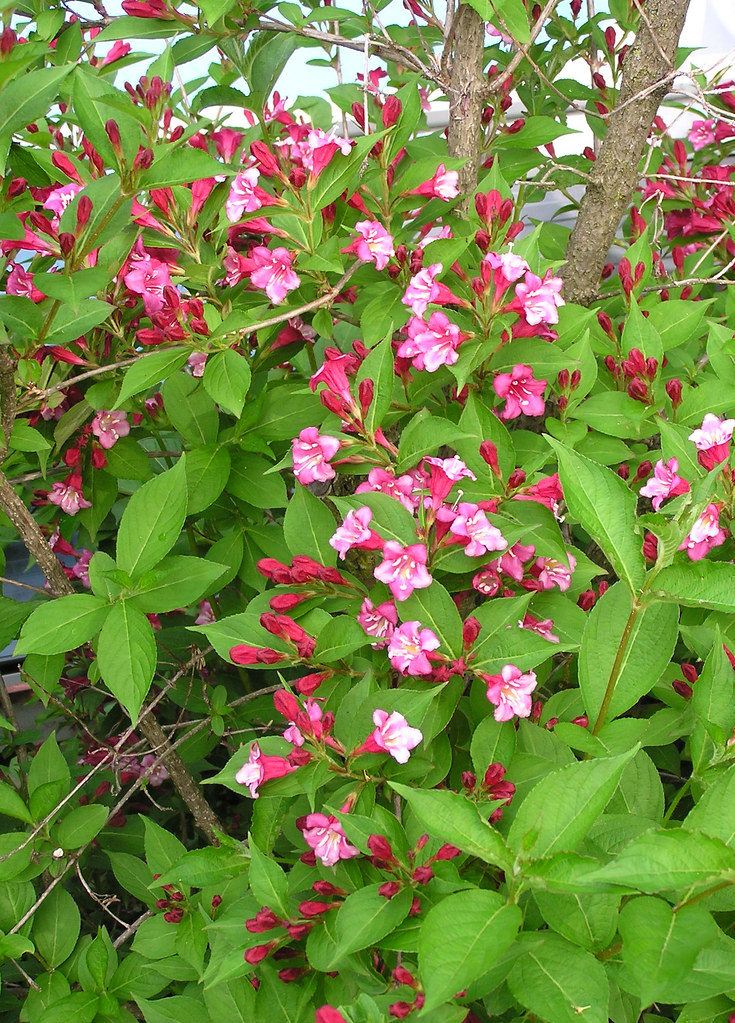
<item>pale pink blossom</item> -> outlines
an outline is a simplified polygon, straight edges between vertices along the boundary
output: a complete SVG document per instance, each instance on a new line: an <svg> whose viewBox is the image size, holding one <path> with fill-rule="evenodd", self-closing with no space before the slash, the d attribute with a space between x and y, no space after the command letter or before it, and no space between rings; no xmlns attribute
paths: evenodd
<svg viewBox="0 0 735 1023"><path fill-rule="evenodd" d="M439 198L447 202L459 195L458 185L458 171L448 170L442 162L430 179L424 182L416 188L410 190L408 194L414 194L429 198Z"/></svg>
<svg viewBox="0 0 735 1023"><path fill-rule="evenodd" d="M694 151L698 151L713 143L715 139L714 121L711 118L706 120L696 120L693 122L689 132L688 137Z"/></svg>
<svg viewBox="0 0 735 1023"><path fill-rule="evenodd" d="M537 578L543 589L552 589L555 585L561 591L567 591L571 584L571 577L576 565L576 560L572 554L567 551L568 566L552 558L546 557L537 558L535 562L534 567L538 573Z"/></svg>
<svg viewBox="0 0 735 1023"><path fill-rule="evenodd" d="M694 561L703 559L711 548L722 545L727 537L727 532L720 527L719 522L720 507L711 502L693 525L688 536L680 546L679 550L684 550L689 558Z"/></svg>
<svg viewBox="0 0 735 1023"><path fill-rule="evenodd" d="M258 193L262 191L257 186L260 174L256 167L250 167L238 173L232 182L229 195L225 205L226 216L230 223L235 223L241 219L244 212L254 212L262 207L263 201Z"/></svg>
<svg viewBox="0 0 735 1023"><path fill-rule="evenodd" d="M377 709L373 712L373 722L376 726L370 737L379 750L389 753L397 763L403 764L407 762L410 756L410 751L416 747L423 739L422 733L419 729L409 726L405 717L397 712L389 713L385 710Z"/></svg>
<svg viewBox="0 0 735 1023"><path fill-rule="evenodd" d="M264 290L273 304L278 304L284 300L288 292L297 289L301 283L299 276L291 269L292 263L292 253L284 247L277 247L271 250L264 246L255 246L250 253L250 280L253 285Z"/></svg>
<svg viewBox="0 0 735 1023"><path fill-rule="evenodd" d="M149 785L157 787L170 778L169 772L161 761L156 764L157 758L155 754L145 754L140 761L140 775L142 775L150 768L149 772L146 779Z"/></svg>
<svg viewBox="0 0 735 1023"><path fill-rule="evenodd" d="M101 446L107 450L111 449L120 438L128 435L130 431L130 425L125 411L103 411L98 412L92 421L91 428L93 433L98 439Z"/></svg>
<svg viewBox="0 0 735 1023"><path fill-rule="evenodd" d="M131 255L129 271L124 275L124 282L127 288L134 293L142 296L145 310L148 315L161 311L165 304L163 297L164 288L172 286L170 271L168 264L152 257L146 253L140 254L134 251Z"/></svg>
<svg viewBox="0 0 735 1023"><path fill-rule="evenodd" d="M698 461L708 471L712 470L715 466L729 458L730 450L730 443L735 427L735 419L720 420L715 414L708 413L704 417L701 428L694 431L689 435L688 439L693 442L698 452Z"/></svg>
<svg viewBox="0 0 735 1023"><path fill-rule="evenodd" d="M418 502L413 496L414 481L410 475L403 475L396 478L390 470L376 467L369 471L367 481L360 483L355 490L356 494L368 492L378 492L383 493L397 500L412 513L415 509Z"/></svg>
<svg viewBox="0 0 735 1023"><path fill-rule="evenodd" d="M336 474L329 462L340 448L340 442L335 438L328 436L320 436L316 427L308 427L301 431L298 438L292 440L294 474L299 483L305 485L315 482L325 482L334 478Z"/></svg>
<svg viewBox="0 0 735 1023"><path fill-rule="evenodd" d="M73 566L71 570L72 575L79 580L88 590L91 586L89 576L89 564L94 552L87 549L83 549L79 558Z"/></svg>
<svg viewBox="0 0 735 1023"><path fill-rule="evenodd" d="M439 300L442 293L442 287L435 279L442 271L444 266L440 263L436 263L422 269L412 277L406 290L401 300L403 304L410 306L415 316L420 317L425 313L429 304Z"/></svg>
<svg viewBox="0 0 735 1023"><path fill-rule="evenodd" d="M500 417L505 420L513 419L522 414L530 416L539 416L544 414L545 404L541 396L547 385L547 380L534 380L532 368L524 364L516 364L511 372L498 374L493 381L493 388L498 396L506 399L506 405Z"/></svg>
<svg viewBox="0 0 735 1023"><path fill-rule="evenodd" d="M187 358L187 364L191 371L191 375L196 378L202 378L204 374L208 353L204 352L194 352Z"/></svg>
<svg viewBox="0 0 735 1023"><path fill-rule="evenodd" d="M354 226L359 235L342 252L353 252L362 260L366 262L373 262L379 271L384 269L394 254L393 238L383 226L378 221L361 221Z"/></svg>
<svg viewBox="0 0 735 1023"><path fill-rule="evenodd" d="M422 627L420 621L408 621L395 629L389 641L387 653L393 667L405 675L417 676L428 674L431 670L431 665L427 654L440 646L440 640L431 629Z"/></svg>
<svg viewBox="0 0 735 1023"><path fill-rule="evenodd" d="M509 284L517 281L531 269L523 258L512 252L506 252L499 254L490 251L484 258L483 262L487 263L495 272L495 281L497 290L505 290Z"/></svg>
<svg viewBox="0 0 735 1023"><path fill-rule="evenodd" d="M413 364L416 369L434 372L444 365L453 365L458 359L457 348L466 338L455 324L451 323L443 311L434 311L427 322L419 316L411 317L407 325L408 339L399 347L397 354L399 358L409 358L413 360Z"/></svg>
<svg viewBox="0 0 735 1023"><path fill-rule="evenodd" d="M77 473L73 473L63 482L58 481L53 484L48 496L48 501L58 506L66 513L73 516L81 510L92 507L91 503L84 498L81 487L81 476Z"/></svg>
<svg viewBox="0 0 735 1023"><path fill-rule="evenodd" d="M465 554L471 557L479 557L490 551L502 550L507 544L499 529L489 523L484 511L475 504L463 502L458 505L458 512L449 529L455 535L469 540L464 549Z"/></svg>
<svg viewBox="0 0 735 1023"><path fill-rule="evenodd" d="M497 722L509 721L514 715L525 719L530 716L532 705L531 693L535 690L537 683L536 675L532 670L525 674L515 665L506 664L498 675L482 675L483 680L487 683L487 699L495 706L494 717Z"/></svg>
<svg viewBox="0 0 735 1023"><path fill-rule="evenodd" d="M368 507L363 507L359 509L348 511L341 526L339 526L329 541L330 545L338 552L340 559L344 560L348 551L354 547L359 547L365 549L376 549L383 546L383 540L371 529L369 524L372 518L372 510Z"/></svg>
<svg viewBox="0 0 735 1023"><path fill-rule="evenodd" d="M265 782L272 779L282 777L296 769L285 758L278 756L268 756L262 753L257 742L253 742L250 748L248 761L236 772L235 779L238 783L248 787L251 798L258 798L259 794L258 789Z"/></svg>
<svg viewBox="0 0 735 1023"><path fill-rule="evenodd" d="M216 619L210 602L206 599L199 602L199 611L195 620L195 625L206 625L214 623Z"/></svg>
<svg viewBox="0 0 735 1023"><path fill-rule="evenodd" d="M544 322L554 324L558 322L558 316L557 307L565 304L560 294L563 282L560 278L550 277L548 272L543 280L529 271L525 275L524 282L516 284L515 294L526 320L529 324L534 325Z"/></svg>
<svg viewBox="0 0 735 1023"><path fill-rule="evenodd" d="M383 551L383 562L374 569L374 577L388 585L395 600L401 602L406 600L415 589L425 588L431 585L432 578L426 568L427 550L424 545L418 543L404 547L394 541L386 541Z"/></svg>
<svg viewBox="0 0 735 1023"><path fill-rule="evenodd" d="M396 607L392 600L385 601L376 607L369 598L365 598L362 603L360 611L356 619L368 636L374 637L379 641L371 644L374 649L378 649L387 645L397 625L398 619Z"/></svg>
<svg viewBox="0 0 735 1023"><path fill-rule="evenodd" d="M689 482L678 476L678 461L674 457L665 462L658 459L654 468L654 476L639 491L640 495L652 498L653 510L658 511L664 499L680 495L689 492L690 488Z"/></svg>
<svg viewBox="0 0 735 1023"><path fill-rule="evenodd" d="M320 813L312 813L306 816L305 823L302 831L305 842L314 852L316 856L324 866L334 866L339 860L351 858L360 855L360 850L349 843L345 835L340 822L332 815L327 815Z"/></svg>

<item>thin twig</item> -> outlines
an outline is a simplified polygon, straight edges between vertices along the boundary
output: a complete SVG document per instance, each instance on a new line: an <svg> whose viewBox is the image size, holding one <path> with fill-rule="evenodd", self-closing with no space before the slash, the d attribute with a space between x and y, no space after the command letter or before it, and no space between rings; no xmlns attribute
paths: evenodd
<svg viewBox="0 0 735 1023"><path fill-rule="evenodd" d="M512 77L515 70L527 55L527 47L515 42L517 51L504 71L491 82L490 92L495 93L501 91L503 87ZM546 21L557 5L560 0L548 0L530 31L529 47L533 44L543 28ZM503 18L497 17L503 27L504 25Z"/></svg>
<svg viewBox="0 0 735 1023"><path fill-rule="evenodd" d="M113 947L116 949L120 948L132 935L134 935L143 922L153 915L151 910L147 910L128 926L126 928L123 933L116 938L113 942Z"/></svg>

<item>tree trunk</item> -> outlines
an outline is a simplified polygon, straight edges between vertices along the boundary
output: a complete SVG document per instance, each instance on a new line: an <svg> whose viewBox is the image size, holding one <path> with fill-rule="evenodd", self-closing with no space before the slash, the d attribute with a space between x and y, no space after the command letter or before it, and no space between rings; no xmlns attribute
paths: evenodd
<svg viewBox="0 0 735 1023"><path fill-rule="evenodd" d="M565 282L564 296L567 300L588 305L597 297L601 273L620 222L630 202L639 180L639 165L653 120L672 80L678 43L690 0L649 0L644 6L636 41L624 60L622 84L617 103L608 120L608 129L590 173L591 181L586 190L566 254L567 264L560 272Z"/></svg>
<svg viewBox="0 0 735 1023"><path fill-rule="evenodd" d="M463 197L459 208L467 211L478 182L481 116L484 102L485 83L483 77L484 49L484 23L477 12L468 3L460 3L452 27L452 57L448 90L450 107L448 133L448 155L453 158L465 159L465 165L459 171L458 189Z"/></svg>

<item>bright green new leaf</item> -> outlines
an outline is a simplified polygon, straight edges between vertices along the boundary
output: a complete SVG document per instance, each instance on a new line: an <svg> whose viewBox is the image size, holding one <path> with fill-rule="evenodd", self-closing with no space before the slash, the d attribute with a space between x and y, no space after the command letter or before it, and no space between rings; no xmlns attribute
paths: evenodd
<svg viewBox="0 0 735 1023"><path fill-rule="evenodd" d="M159 562L169 551L179 537L186 517L187 505L187 493L185 469L185 457L183 453L173 467L142 486L132 495L121 518L117 539L117 562L119 567L125 571L135 580Z"/></svg>
<svg viewBox="0 0 735 1023"><path fill-rule="evenodd" d="M699 832L679 828L668 830L654 830L643 833L624 848L620 855L591 876L592 881L610 882L623 887L652 894L668 890L687 891L692 888L704 888L728 878L735 880L735 851L727 846L722 841Z"/></svg>
<svg viewBox="0 0 735 1023"><path fill-rule="evenodd" d="M226 349L208 356L204 371L203 382L206 391L216 403L237 418L241 415L251 378L250 366L244 357L231 349Z"/></svg>
<svg viewBox="0 0 735 1023"><path fill-rule="evenodd" d="M685 819L684 826L688 829L701 831L714 838L719 838L727 845L735 848L735 766L731 766L725 773L717 775ZM705 778L709 780L711 775L707 774Z"/></svg>
<svg viewBox="0 0 735 1023"><path fill-rule="evenodd" d="M595 957L552 932L525 933L517 940L521 951L510 972L507 983L515 998L527 1009L550 1023L608 1023L609 984L604 968Z"/></svg>

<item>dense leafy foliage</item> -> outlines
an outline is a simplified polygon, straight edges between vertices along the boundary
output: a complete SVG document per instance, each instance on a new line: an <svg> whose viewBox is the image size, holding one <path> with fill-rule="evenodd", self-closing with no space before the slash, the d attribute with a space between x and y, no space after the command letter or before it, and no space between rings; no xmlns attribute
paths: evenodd
<svg viewBox="0 0 735 1023"><path fill-rule="evenodd" d="M31 724L19 726L2 683L4 764L0 790L0 1019L27 1023L200 1022L375 1023L412 1016L430 1023L720 1021L735 1015L735 688L732 435L735 424L732 140L735 136L735 86L700 91L689 137L677 139L657 117L641 184L593 309L564 302L566 225L533 216L546 192L575 207L595 161L595 147L556 158L573 105L599 145L640 7L610 0L610 15L541 10L519 0L471 5L501 28L486 36L481 180L471 197L457 190L463 162L426 118L442 106L442 23L432 7L410 0L411 24L383 27L384 12L300 4L124 0L125 16L109 18L96 1L79 17L56 5L17 9L0 37L1 410L0 535L9 561L20 537L49 580L1 602L1 630L31 691ZM283 98L273 91L292 52L307 45L338 77L324 97ZM342 72L341 47L367 54L361 82ZM564 69L580 56L593 65L589 86Z"/></svg>

